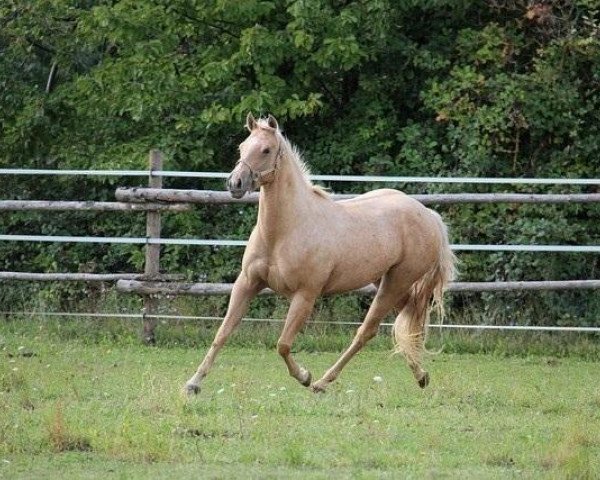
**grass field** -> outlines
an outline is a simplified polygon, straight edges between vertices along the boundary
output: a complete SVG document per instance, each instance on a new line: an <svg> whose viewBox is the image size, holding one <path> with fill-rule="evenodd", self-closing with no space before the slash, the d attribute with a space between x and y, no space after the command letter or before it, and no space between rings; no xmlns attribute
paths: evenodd
<svg viewBox="0 0 600 480"><path fill-rule="evenodd" d="M600 362L573 356L510 356L471 354L439 354L426 361L433 380L428 390L419 390L401 358L391 357L385 348L371 348L359 355L324 395L315 395L288 377L283 363L271 348L226 347L198 397L187 401L179 392L205 350L172 346L146 348L134 342L89 341L8 327L0 321L0 478L14 479L27 478L127 478L325 478L600 478ZM338 353L298 351L297 358L318 376L334 361Z"/></svg>

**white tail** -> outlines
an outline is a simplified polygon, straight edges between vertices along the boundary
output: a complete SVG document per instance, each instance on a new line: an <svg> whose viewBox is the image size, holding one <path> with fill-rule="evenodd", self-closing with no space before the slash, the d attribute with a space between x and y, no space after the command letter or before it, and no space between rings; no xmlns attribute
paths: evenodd
<svg viewBox="0 0 600 480"><path fill-rule="evenodd" d="M425 350L424 345L429 324L430 310L435 309L441 320L444 315L443 294L449 283L455 276L455 266L456 258L449 245L447 229L440 216L435 212L431 211L435 216L441 232L441 241L437 260L433 267L411 286L408 301L395 320L393 328L393 334L395 345L394 352L403 354L421 386L425 386L428 380L423 380L427 374L421 368L422 357Z"/></svg>

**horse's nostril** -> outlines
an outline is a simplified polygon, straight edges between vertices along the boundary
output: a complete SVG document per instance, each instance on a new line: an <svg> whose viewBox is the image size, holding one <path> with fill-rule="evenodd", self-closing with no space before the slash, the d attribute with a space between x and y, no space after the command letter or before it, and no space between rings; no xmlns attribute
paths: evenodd
<svg viewBox="0 0 600 480"><path fill-rule="evenodd" d="M239 190L242 188L242 183L241 179L238 179L236 183L235 184L235 188Z"/></svg>

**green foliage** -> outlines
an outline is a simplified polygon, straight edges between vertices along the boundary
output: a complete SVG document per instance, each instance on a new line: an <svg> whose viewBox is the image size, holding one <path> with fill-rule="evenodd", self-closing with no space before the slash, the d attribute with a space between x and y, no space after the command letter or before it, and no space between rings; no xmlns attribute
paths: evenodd
<svg viewBox="0 0 600 480"><path fill-rule="evenodd" d="M599 169L600 81L600 4L592 0L534 3L523 0L462 2L443 0L288 1L180 0L46 0L34 2L7 0L0 7L0 166L44 168L145 168L148 149L161 148L168 157L166 169L227 171L234 162L246 112L275 114L291 139L300 146L313 170L317 173L470 176L597 177ZM443 210L455 243L597 243L600 233L598 206L499 206L457 206ZM42 245L0 243L0 269L36 271L133 271L141 269L142 255L138 246ZM598 256L501 254L461 256L463 280L595 278L600 267ZM38 214L20 212L0 217L1 232L116 236L143 235L144 220L142 215ZM2 198L112 200L116 185L138 183L131 179L2 178ZM164 236L246 238L255 217L252 208L201 209L194 214L165 215ZM172 246L164 248L163 269L197 279L232 281L239 267L240 251ZM586 323L598 321L598 304L589 293L575 294L564 304L528 297L521 306L533 313L542 301L554 319L572 315ZM167 186L181 188L219 187L217 183L169 179ZM3 302L30 295L3 289ZM58 292L60 298L80 298L75 287ZM400 185L409 192L420 192L420 186ZM349 185L349 191L361 191L365 185Z"/></svg>

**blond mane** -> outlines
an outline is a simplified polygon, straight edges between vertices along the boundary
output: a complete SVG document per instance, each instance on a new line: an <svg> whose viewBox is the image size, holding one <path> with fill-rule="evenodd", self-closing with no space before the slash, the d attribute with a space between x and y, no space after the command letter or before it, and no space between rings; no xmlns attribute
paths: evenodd
<svg viewBox="0 0 600 480"><path fill-rule="evenodd" d="M280 140L281 149L283 155L295 162L309 187L314 193L324 198L330 198L330 193L324 188L313 183L310 179L311 172L309 167L302 158L302 155L296 146L291 143L278 128L275 133ZM272 127L268 125L268 120L262 118L257 120L257 126L262 129L270 131L275 131Z"/></svg>

